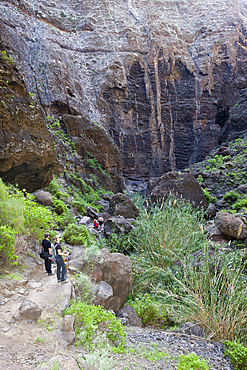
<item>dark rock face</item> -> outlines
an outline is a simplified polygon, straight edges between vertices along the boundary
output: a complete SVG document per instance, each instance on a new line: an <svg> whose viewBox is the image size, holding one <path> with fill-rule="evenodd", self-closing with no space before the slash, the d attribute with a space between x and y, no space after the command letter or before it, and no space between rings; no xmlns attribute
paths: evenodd
<svg viewBox="0 0 247 370"><path fill-rule="evenodd" d="M159 176L166 172L180 170L202 159L221 141L225 140L233 130L240 131L246 128L245 113L247 107L246 90L246 32L244 20L247 14L246 2L233 0L203 1L152 1L139 3L127 2L97 2L76 0L70 1L48 2L44 0L35 3L13 0L2 0L0 6L0 30L4 47L11 55L22 74L29 92L35 91L45 115L81 115L102 126L110 133L123 158L123 173L130 178L146 179ZM101 161L110 169L112 177L116 176L115 171L119 171L119 164L111 168L106 155ZM77 149L83 151L84 140L77 140ZM24 172L19 163L16 167L16 173ZM38 168L26 161L34 173ZM95 150L98 144L93 135ZM108 153L115 150L112 146Z"/></svg>
<svg viewBox="0 0 247 370"><path fill-rule="evenodd" d="M206 209L207 203L204 193L198 182L195 178L191 173L182 173L180 174L175 171L166 174L158 178L151 178L148 183L147 190L147 195L150 196L153 202L160 202L166 199L169 194L171 193L176 196L180 197L181 196L186 199L195 204L195 206L200 206Z"/></svg>
<svg viewBox="0 0 247 370"><path fill-rule="evenodd" d="M5 53L0 44L0 146L0 175L6 182L16 184L30 192L34 191L49 184L52 178L56 163L54 151L54 143L50 134L33 100L27 91L23 81L20 76L11 59Z"/></svg>

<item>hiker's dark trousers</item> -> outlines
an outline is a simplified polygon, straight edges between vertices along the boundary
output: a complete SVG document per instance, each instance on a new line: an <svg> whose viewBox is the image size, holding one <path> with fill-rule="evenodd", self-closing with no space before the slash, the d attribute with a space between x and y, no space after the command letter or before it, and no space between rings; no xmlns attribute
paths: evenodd
<svg viewBox="0 0 247 370"><path fill-rule="evenodd" d="M51 260L49 258L45 258L45 268L47 273L51 273L52 272L51 269Z"/></svg>
<svg viewBox="0 0 247 370"><path fill-rule="evenodd" d="M63 256L56 256L57 270L57 280L60 281L60 280L63 281L65 280L66 266L62 257ZM61 269L62 271L62 277L61 274Z"/></svg>

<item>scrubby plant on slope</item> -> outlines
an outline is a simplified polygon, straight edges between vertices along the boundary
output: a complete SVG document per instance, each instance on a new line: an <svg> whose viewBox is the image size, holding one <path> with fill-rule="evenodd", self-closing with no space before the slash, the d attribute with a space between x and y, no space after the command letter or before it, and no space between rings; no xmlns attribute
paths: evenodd
<svg viewBox="0 0 247 370"><path fill-rule="evenodd" d="M200 357L199 357L193 352L187 355L180 355L180 361L178 365L177 370L209 370L209 367L207 363L204 358Z"/></svg>
<svg viewBox="0 0 247 370"><path fill-rule="evenodd" d="M15 254L15 248L14 235L20 234L24 234L41 240L45 231L51 229L55 226L54 222L54 218L51 211L48 209L39 205L33 201L34 197L30 194L24 191L19 190L13 186L6 186L0 178L0 207L1 233L1 252L5 254L6 260L11 264L13 264L17 258Z"/></svg>
<svg viewBox="0 0 247 370"><path fill-rule="evenodd" d="M83 225L69 224L66 228L63 235L64 240L68 243L73 245L77 244L81 244L87 247L93 239L85 225Z"/></svg>
<svg viewBox="0 0 247 370"><path fill-rule="evenodd" d="M224 342L225 348L225 354L230 360L234 366L234 370L246 370L247 368L247 348L240 344L241 343L232 342L228 340Z"/></svg>

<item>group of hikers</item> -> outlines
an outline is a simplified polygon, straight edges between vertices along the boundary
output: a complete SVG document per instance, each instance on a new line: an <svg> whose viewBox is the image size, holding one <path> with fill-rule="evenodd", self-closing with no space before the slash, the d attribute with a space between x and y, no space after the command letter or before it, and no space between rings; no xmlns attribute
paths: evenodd
<svg viewBox="0 0 247 370"><path fill-rule="evenodd" d="M47 231L44 235L45 238L42 241L42 245L43 249L42 253L43 257L42 257L45 261L45 269L48 274L48 276L54 275L51 268L52 261L54 257L57 265L57 281L63 283L67 283L68 281L65 276L66 276L66 266L63 257L67 257L69 254L69 252L64 253L60 244L61 239L62 239L60 235L56 235L55 237L55 241L54 245L52 245L49 239L49 234Z"/></svg>
<svg viewBox="0 0 247 370"><path fill-rule="evenodd" d="M94 219L93 224L95 229L97 229L103 225L104 219L101 217L100 216L98 220L96 219Z"/></svg>
<svg viewBox="0 0 247 370"><path fill-rule="evenodd" d="M49 276L54 275L51 268L52 260L55 260L57 267L57 281L63 283L67 283L68 281L65 276L66 276L66 266L63 257L67 257L69 254L69 252L63 252L60 242L62 238L59 234L55 236L55 241L54 245L50 242L49 238L49 234L50 233L46 232L42 241L42 251L40 256L45 260L45 269ZM101 228L103 224L104 220L101 216L99 219L94 219L93 226L96 229Z"/></svg>

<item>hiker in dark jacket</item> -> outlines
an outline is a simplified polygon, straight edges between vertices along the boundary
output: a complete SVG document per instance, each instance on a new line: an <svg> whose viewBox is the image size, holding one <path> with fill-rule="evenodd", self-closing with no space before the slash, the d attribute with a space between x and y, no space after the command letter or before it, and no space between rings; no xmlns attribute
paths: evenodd
<svg viewBox="0 0 247 370"><path fill-rule="evenodd" d="M46 271L48 274L48 276L55 275L52 273L51 266L51 260L49 256L50 256L51 246L51 242L49 240L49 233L46 232L44 235L45 239L42 240L42 245L43 249L47 256L46 258L45 256L45 267Z"/></svg>
<svg viewBox="0 0 247 370"><path fill-rule="evenodd" d="M56 235L55 238L55 243L54 245L56 250L56 254L57 272L57 281L62 283L66 283L69 281L65 279L66 270L66 266L64 261L63 256L66 256L70 253L64 253L60 244L61 239L62 239L60 235ZM62 270L62 275L61 272L61 268Z"/></svg>

